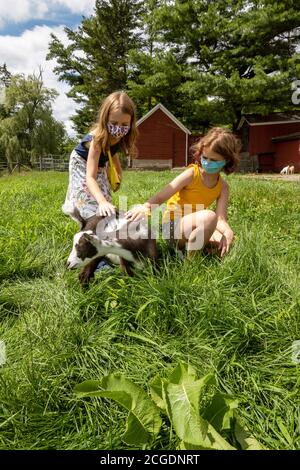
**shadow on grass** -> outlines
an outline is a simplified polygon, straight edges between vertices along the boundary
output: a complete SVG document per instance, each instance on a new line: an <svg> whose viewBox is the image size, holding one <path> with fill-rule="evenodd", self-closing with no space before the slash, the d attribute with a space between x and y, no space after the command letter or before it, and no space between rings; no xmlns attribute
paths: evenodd
<svg viewBox="0 0 300 470"><path fill-rule="evenodd" d="M45 267L40 265L35 265L37 266L23 267L19 269L15 267L13 270L7 271L0 271L0 282L6 281L29 280L34 278L38 278L44 275L45 273Z"/></svg>
<svg viewBox="0 0 300 470"><path fill-rule="evenodd" d="M20 315L21 314L20 309L20 305L16 302L15 302L11 299L4 299L6 298L0 296L0 321L1 321L8 318L12 320L12 318L16 320Z"/></svg>

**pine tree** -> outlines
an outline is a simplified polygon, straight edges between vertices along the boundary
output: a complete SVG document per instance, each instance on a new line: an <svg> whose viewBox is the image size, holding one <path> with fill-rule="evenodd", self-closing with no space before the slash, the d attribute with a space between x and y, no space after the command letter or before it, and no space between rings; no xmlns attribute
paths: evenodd
<svg viewBox="0 0 300 470"><path fill-rule="evenodd" d="M268 0L147 0L143 2L136 0L97 0L94 15L84 19L77 31L66 30L70 44L66 47L53 35L48 58L57 58L56 74L71 86L69 94L79 105L73 120L80 135L84 133L94 120L101 101L109 93L117 89L127 89L137 104L140 117L160 101L190 129L197 132L205 130L210 126L221 124L235 129L243 113L265 113L294 109L291 86L293 81L300 78L300 56L297 50L300 32L300 4L295 0L280 2Z"/></svg>
<svg viewBox="0 0 300 470"><path fill-rule="evenodd" d="M184 104L181 110L192 128L222 123L236 127L242 113L265 113L293 108L291 97L291 82L300 76L299 55L296 48L299 43L300 7L299 2L291 0L283 2L274 2L270 0L239 1L225 0L176 0L166 2L155 12L157 29L160 33L162 41L175 57L185 61L184 82L175 92Z"/></svg>
<svg viewBox="0 0 300 470"><path fill-rule="evenodd" d="M71 88L68 96L73 98L79 106L73 119L76 128L79 134L84 133L95 119L100 105L103 98L112 92L121 89L125 89L128 77L128 57L131 50L140 48L142 44L141 33L139 26L139 17L143 2L135 0L96 0L94 15L88 18L84 18L77 31L65 28L70 45L65 46L53 34L47 59L57 58L58 66L54 69L59 78L69 84Z"/></svg>
<svg viewBox="0 0 300 470"><path fill-rule="evenodd" d="M142 14L144 44L142 49L131 51L129 63L129 76L127 85L136 104L140 115L142 115L148 111L159 102L163 104L172 112L178 115L180 106L180 101L176 91L182 83L182 62L174 53L163 46L160 33L157 27L157 21L156 12L163 8L165 2L158 0L146 0Z"/></svg>

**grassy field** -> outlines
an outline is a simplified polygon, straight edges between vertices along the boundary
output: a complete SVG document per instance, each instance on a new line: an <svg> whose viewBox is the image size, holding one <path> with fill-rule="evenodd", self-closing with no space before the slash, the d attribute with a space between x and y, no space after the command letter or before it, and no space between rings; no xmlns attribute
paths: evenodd
<svg viewBox="0 0 300 470"><path fill-rule="evenodd" d="M191 262L187 259L182 263L170 255L163 244L164 266L156 277L148 267L133 278L126 277L116 268L112 274L101 273L86 292L81 291L77 272L65 270L65 264L77 225L60 212L67 185L67 173L35 172L30 174L0 177L0 339L6 342L7 362L0 367L0 449L123 449L128 447L122 440L127 413L114 402L104 398L77 399L73 393L74 386L86 379L98 379L111 372L121 373L147 390L149 380L157 373L164 377L179 361L190 362L200 376L211 371L217 376L216 389L230 394L239 400L239 415L242 422L263 445L270 449L300 449L300 365L292 362L292 342L300 339L300 254L299 245L300 223L300 183L272 181L255 181L238 176L228 177L232 193L228 219L236 234L235 244L228 256L221 261L217 257L200 254ZM175 172L126 172L120 195L128 195L130 204L142 202L172 178ZM152 445L151 449L176 449L179 440L164 420L159 436Z"/></svg>

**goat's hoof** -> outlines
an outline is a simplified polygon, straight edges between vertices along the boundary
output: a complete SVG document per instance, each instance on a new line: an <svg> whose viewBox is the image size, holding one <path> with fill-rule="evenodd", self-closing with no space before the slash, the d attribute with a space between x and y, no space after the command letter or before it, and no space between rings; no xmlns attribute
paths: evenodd
<svg viewBox="0 0 300 470"><path fill-rule="evenodd" d="M89 284L90 278L90 276L85 272L81 272L79 275L79 280L82 288L87 288Z"/></svg>

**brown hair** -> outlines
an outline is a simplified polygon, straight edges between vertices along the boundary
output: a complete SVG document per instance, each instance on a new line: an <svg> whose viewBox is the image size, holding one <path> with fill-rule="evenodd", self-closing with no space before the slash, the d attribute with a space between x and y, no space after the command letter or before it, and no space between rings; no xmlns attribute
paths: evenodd
<svg viewBox="0 0 300 470"><path fill-rule="evenodd" d="M203 150L204 146L210 147L211 150L223 156L226 161L226 164L222 171L223 171L227 174L234 172L239 163L240 159L241 142L239 140L233 133L228 130L224 128L219 127L211 128L205 136L200 138L191 148L193 155L194 159L201 164L200 160Z"/></svg>
<svg viewBox="0 0 300 470"><path fill-rule="evenodd" d="M134 155L136 152L135 147L135 143L138 133L136 126L136 109L134 104L130 97L123 91L117 91L112 93L104 99L98 113L97 121L91 129L90 131L93 131L95 144L99 146L102 152L107 153L109 135L107 129L108 118L110 111L120 110L121 112L131 116L130 130L120 141L121 148L125 154Z"/></svg>

